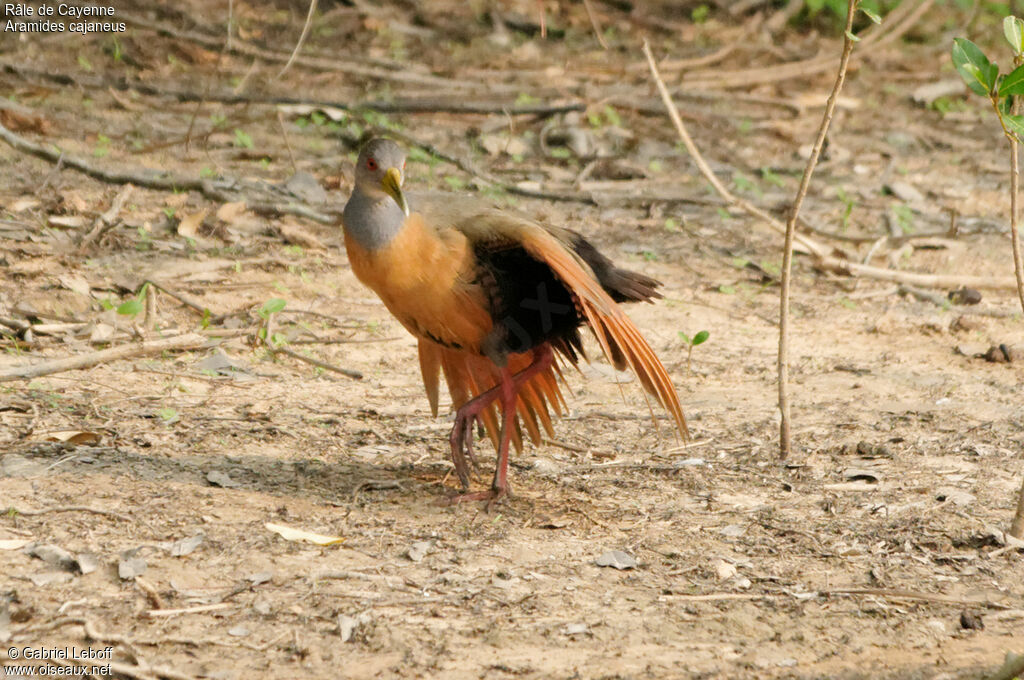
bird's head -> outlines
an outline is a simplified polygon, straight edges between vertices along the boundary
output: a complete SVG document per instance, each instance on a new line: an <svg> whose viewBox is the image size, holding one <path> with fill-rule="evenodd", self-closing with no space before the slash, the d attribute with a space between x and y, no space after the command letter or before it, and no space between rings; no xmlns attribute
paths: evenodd
<svg viewBox="0 0 1024 680"><path fill-rule="evenodd" d="M383 198L387 196L394 200L402 210L405 215L409 215L409 207L402 189L404 178L406 158L405 153L397 143L389 139L375 138L366 144L360 152L355 169L355 186L367 196Z"/></svg>

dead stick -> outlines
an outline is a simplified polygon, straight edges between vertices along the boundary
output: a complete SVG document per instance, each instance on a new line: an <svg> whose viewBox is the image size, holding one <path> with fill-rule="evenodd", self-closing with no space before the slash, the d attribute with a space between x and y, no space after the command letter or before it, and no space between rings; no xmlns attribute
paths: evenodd
<svg viewBox="0 0 1024 680"><path fill-rule="evenodd" d="M21 379L28 379L65 371L89 368L100 364L127 358L157 354L171 350L196 349L208 342L208 338L197 333L191 333L159 340L118 346L83 355L42 361L34 364L16 366L0 370L0 383Z"/></svg>
<svg viewBox="0 0 1024 680"><path fill-rule="evenodd" d="M311 0L306 20L299 38L288 60L274 79L279 79L287 72L294 62L306 40L313 21L317 6L317 0Z"/></svg>
<svg viewBox="0 0 1024 680"><path fill-rule="evenodd" d="M170 289L163 284L151 279L146 279L143 283L148 283L154 288L159 290L202 315L208 315L210 312L208 308L189 296Z"/></svg>
<svg viewBox="0 0 1024 680"><path fill-rule="evenodd" d="M167 617L195 613L203 613L228 609L236 605L226 602L221 603L174 609L159 609L149 610L143 613L149 617Z"/></svg>
<svg viewBox="0 0 1024 680"><path fill-rule="evenodd" d="M1009 609L1009 607L989 600L968 599L945 595L895 589L867 588L836 588L819 591L820 595L855 595L874 596L888 598L912 600L963 606L976 606L997 609Z"/></svg>
<svg viewBox="0 0 1024 680"><path fill-rule="evenodd" d="M298 360L305 362L323 369L338 373L354 379L360 380L364 377L361 372L336 366L298 353L286 347L276 345L273 339L272 320L272 316L266 320L262 330L266 332L262 339L265 346L274 354L280 353Z"/></svg>
<svg viewBox="0 0 1024 680"><path fill-rule="evenodd" d="M766 223L774 230L783 235L786 230L785 225L771 215L746 200L732 194L718 179L706 162L683 123L669 92L660 75L649 45L645 41L643 48L651 73L663 102L678 134L701 173L712 186L725 200ZM818 258L823 257L829 252L828 248L801 234L797 234L796 239L801 245Z"/></svg>
<svg viewBox="0 0 1024 680"><path fill-rule="evenodd" d="M83 506L58 506L36 510L24 510L11 507L6 512L13 511L15 515L32 516L38 516L53 512L85 512L107 516L126 522L131 521L129 517L113 511L94 508Z"/></svg>
<svg viewBox="0 0 1024 680"><path fill-rule="evenodd" d="M834 84L829 96L815 142L790 212L786 227L781 277L778 355L777 361L779 408L781 413L780 432L780 458L785 459L791 451L791 407L789 393L789 326L793 247L799 211L808 191L814 170L818 162L845 78L854 43L852 27L859 0L848 0L848 7L843 50Z"/></svg>
<svg viewBox="0 0 1024 680"><path fill-rule="evenodd" d="M125 185L112 201L109 209L102 214L96 221L93 227L81 240L79 244L79 253L83 252L86 248L101 237L118 223L118 217L123 207L133 188L131 183Z"/></svg>
<svg viewBox="0 0 1024 680"><path fill-rule="evenodd" d="M283 95L231 92L212 92L206 93L170 86L163 86L136 80L93 77L46 72L23 68L9 63L0 62L0 69L24 79L29 77L45 79L63 85L73 85L84 88L97 89L132 90L144 95L172 97L183 102L205 101L234 104L298 105L356 111L375 111L381 113L432 113L499 114L544 116L586 110L586 104L579 101L556 103L516 104L511 101L469 101L454 97L399 98L388 101L373 100L357 102L341 100L329 100ZM750 95L735 95L744 102ZM792 103L779 105L793 107Z"/></svg>

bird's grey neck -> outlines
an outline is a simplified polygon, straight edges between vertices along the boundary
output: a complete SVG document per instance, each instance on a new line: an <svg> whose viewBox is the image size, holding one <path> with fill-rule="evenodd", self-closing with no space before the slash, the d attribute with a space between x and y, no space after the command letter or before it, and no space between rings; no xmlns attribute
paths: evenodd
<svg viewBox="0 0 1024 680"><path fill-rule="evenodd" d="M388 245L401 229L405 216L398 204L387 195L378 198L368 195L357 187L353 192L343 211L343 223L346 236L353 239L365 250L377 250Z"/></svg>

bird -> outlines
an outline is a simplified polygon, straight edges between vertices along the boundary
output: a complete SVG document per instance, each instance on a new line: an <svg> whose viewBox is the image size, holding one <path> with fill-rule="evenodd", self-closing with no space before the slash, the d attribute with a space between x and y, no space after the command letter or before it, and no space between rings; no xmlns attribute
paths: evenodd
<svg viewBox="0 0 1024 680"><path fill-rule="evenodd" d="M448 446L463 491L448 502L487 501L487 506L509 493L508 468L511 444L521 451L525 433L536 444L541 442L541 429L553 438L552 418L568 409L559 384L565 381L561 365L576 367L585 356L580 330L588 326L604 355L617 370L631 370L649 395L666 409L683 439L690 437L678 395L667 370L619 303L660 299L659 280L618 267L579 233L455 194L412 193L404 191L406 153L396 141L374 137L362 147L355 164L353 189L341 215L345 246L352 271L361 282L374 291L397 320L418 340L418 356L424 387L434 417L438 414L440 377L443 373L456 412ZM479 469L474 447L474 428L486 433L498 451L491 488L470 493L470 464Z"/></svg>

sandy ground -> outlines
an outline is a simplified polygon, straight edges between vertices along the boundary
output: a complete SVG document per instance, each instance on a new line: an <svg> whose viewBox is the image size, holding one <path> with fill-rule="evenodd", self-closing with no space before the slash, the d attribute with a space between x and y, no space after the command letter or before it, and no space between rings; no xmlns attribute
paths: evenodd
<svg viewBox="0 0 1024 680"><path fill-rule="evenodd" d="M776 380L778 238L761 224L712 204L599 202L597 206L498 196L533 216L580 230L615 260L663 280L666 299L629 310L669 369L691 424L692 442L676 441L663 414L653 424L638 385L600 361L568 375L570 414L556 424L557 439L513 457L513 496L487 513L478 503L446 508L437 502L456 489L446 445L451 416L432 419L420 381L414 341L350 272L338 227L224 208L198 193L133 189L117 224L84 250L78 244L121 189L1 147L0 317L79 325L28 339L5 333L0 368L127 343L135 332L157 337L201 328L202 315L161 292L152 311L153 327L114 310L148 277L210 310L206 331L237 332L196 350L122 361L0 385L0 508L0 647L113 649L121 677L212 678L981 678L1024 644L1021 553L1001 548L1024 472L1024 361L993 363L977 356L994 345L1023 346L1021 318L1010 290L984 290L980 305L941 305L898 294L894 284L835 276L796 258L792 368L796 452L783 464L777 458ZM892 215L912 237L876 248L873 263L901 271L1010 276L1003 153L993 120L961 101L947 114L913 104L904 90L951 76L935 69L945 47L924 43L879 56L852 76L806 215L816 224L862 241L827 240L860 261ZM190 149L172 141L187 130L196 104L114 91L55 86L8 74L0 77L47 125L18 132L104 166L151 167L282 181L293 173L274 108L204 105L196 130L212 132ZM808 142L821 110L732 114L724 103L700 105L694 132L722 176L762 205L781 206L796 186L803 162L793 149ZM583 127L647 176L628 187L672 187L696 198L709 198L662 117L621 112L622 120ZM351 151L328 125L283 115L297 169L317 176L335 206L348 194ZM189 46L134 27L122 43L154 82L188 84L188 73L246 73L250 59L230 56L217 68ZM516 171L507 153L489 154L467 140L503 116L399 115L404 131L501 173ZM2 58L80 74L120 70L99 40L4 46ZM275 324L294 350L364 375L355 380L268 352L254 342L260 307L273 297L288 301ZM517 118L527 146L525 180L570 181L586 163L540 155L535 143L546 120ZM412 160L411 184L464 191L471 180L453 166ZM342 75L298 70L290 82L328 96L350 96ZM345 539L325 547L281 537L268 522ZM909 87L888 88L879 60L905 62ZM756 94L796 100L808 83L789 81ZM596 565L612 549L627 553L636 566L622 570ZM580 9L560 16L583 42L591 29ZM559 78L583 78L570 43L552 48L570 63ZM919 236L945 230L950 206L961 214L957 236ZM710 332L689 360L680 333ZM628 34L632 25L603 5L602 16ZM481 487L493 467L493 452L483 443ZM621 50L605 60L639 64L638 53ZM828 73L814 79L813 95L827 91ZM601 112L600 78L587 98ZM517 63L533 41L517 37ZM378 30L374 45L404 34ZM171 8L156 19L177 26ZM260 65L255 81L279 68ZM635 138L618 147L619 129Z"/></svg>

